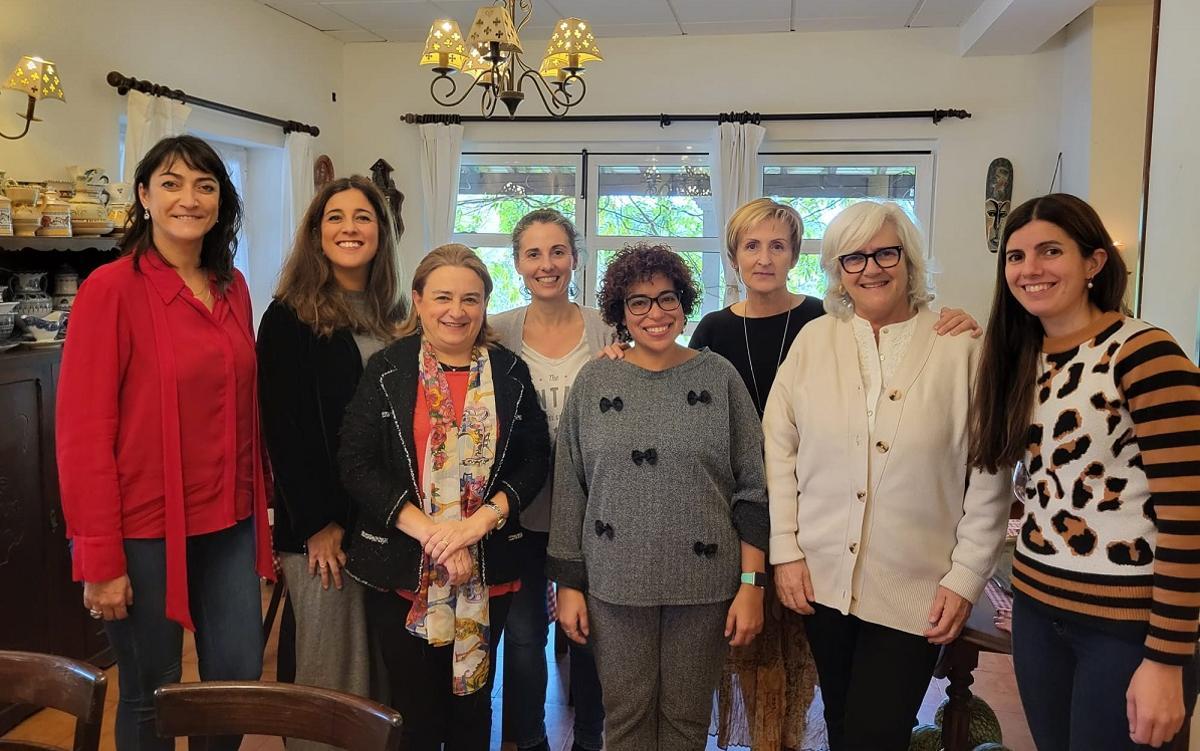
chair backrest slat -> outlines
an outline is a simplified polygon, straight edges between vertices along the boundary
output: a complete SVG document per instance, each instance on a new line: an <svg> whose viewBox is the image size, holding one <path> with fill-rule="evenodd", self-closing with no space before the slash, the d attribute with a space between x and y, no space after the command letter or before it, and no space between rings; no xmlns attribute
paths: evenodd
<svg viewBox="0 0 1200 751"><path fill-rule="evenodd" d="M272 682L202 682L165 685L156 691L157 728L160 736L169 737L253 734L283 736L323 743L352 751L396 751L401 741L401 719L397 712L367 699L327 689Z"/></svg>
<svg viewBox="0 0 1200 751"><path fill-rule="evenodd" d="M17 703L53 708L75 716L76 727L73 751L97 751L99 743L107 679L103 672L88 664L55 655L0 650L0 703ZM40 747L40 743L28 747Z"/></svg>

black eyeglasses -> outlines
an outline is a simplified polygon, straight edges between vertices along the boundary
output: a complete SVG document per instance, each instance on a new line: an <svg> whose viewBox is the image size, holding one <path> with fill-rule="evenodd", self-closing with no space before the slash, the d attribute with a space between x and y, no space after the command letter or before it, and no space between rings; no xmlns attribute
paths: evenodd
<svg viewBox="0 0 1200 751"><path fill-rule="evenodd" d="M884 269L895 267L899 264L903 251L901 246L883 247L871 253L861 251L845 254L837 258L844 272L849 273L859 273L865 270L870 260L874 259L879 268Z"/></svg>
<svg viewBox="0 0 1200 751"><path fill-rule="evenodd" d="M673 290L667 290L654 297L643 295L634 295L626 298L625 304L629 312L635 315L644 315L649 313L653 304L657 304L662 311L671 311L679 308L681 303L679 293Z"/></svg>

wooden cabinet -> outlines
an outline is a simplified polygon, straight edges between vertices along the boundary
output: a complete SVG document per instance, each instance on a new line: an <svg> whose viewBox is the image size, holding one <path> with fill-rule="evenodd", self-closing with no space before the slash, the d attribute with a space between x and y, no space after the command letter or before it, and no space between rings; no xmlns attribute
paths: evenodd
<svg viewBox="0 0 1200 751"><path fill-rule="evenodd" d="M0 355L0 602L5 603L6 615L0 619L0 648L60 654L108 667L113 661L100 622L91 619L82 605L82 585L71 581L71 564L60 504L54 448L55 393L61 350L19 351ZM0 734L28 714L28 708L0 707Z"/></svg>

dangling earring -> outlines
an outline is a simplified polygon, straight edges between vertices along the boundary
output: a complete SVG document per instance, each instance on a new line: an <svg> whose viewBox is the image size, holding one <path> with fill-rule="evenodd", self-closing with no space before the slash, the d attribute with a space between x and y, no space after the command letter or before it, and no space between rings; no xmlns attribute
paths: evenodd
<svg viewBox="0 0 1200 751"><path fill-rule="evenodd" d="M150 215L148 209L144 209L143 218L145 220L150 220Z"/></svg>
<svg viewBox="0 0 1200 751"><path fill-rule="evenodd" d="M853 302L843 284L839 284L838 293L840 295L843 306L849 308L853 308Z"/></svg>
<svg viewBox="0 0 1200 751"><path fill-rule="evenodd" d="M1094 284L1091 278L1088 278L1087 285L1086 285L1088 289L1092 289L1094 288Z"/></svg>

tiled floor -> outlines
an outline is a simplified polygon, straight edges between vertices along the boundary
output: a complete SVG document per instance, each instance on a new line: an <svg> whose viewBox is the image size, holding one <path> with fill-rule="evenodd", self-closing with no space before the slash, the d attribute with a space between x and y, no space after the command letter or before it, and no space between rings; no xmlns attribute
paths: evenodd
<svg viewBox="0 0 1200 751"><path fill-rule="evenodd" d="M984 699L998 715L1003 731L1005 745L1014 751L1036 751L1024 721L1014 680L1011 659L1006 656L983 654L975 674L974 692ZM546 723L553 751L570 751L573 740L571 707L567 706L565 677L552 660L546 707ZM29 718L4 737L8 739L30 740L66 748L70 747L74 729L73 718L54 710L43 710ZM117 697L117 677L115 667L108 670L109 683L100 751L115 751L113 722ZM931 685L919 715L920 722L932 722L935 710L944 698L945 681L935 681ZM241 751L283 751L280 739L260 736L246 736ZM501 686L497 684L493 694L494 719L492 748L510 751L515 747L509 744L500 745ZM186 638L183 660L183 680L198 680L195 651L191 639ZM268 643L265 659L264 680L273 680L275 675L276 640L274 634ZM708 750L718 749L714 739L710 739ZM186 748L186 742L179 741L178 748Z"/></svg>

